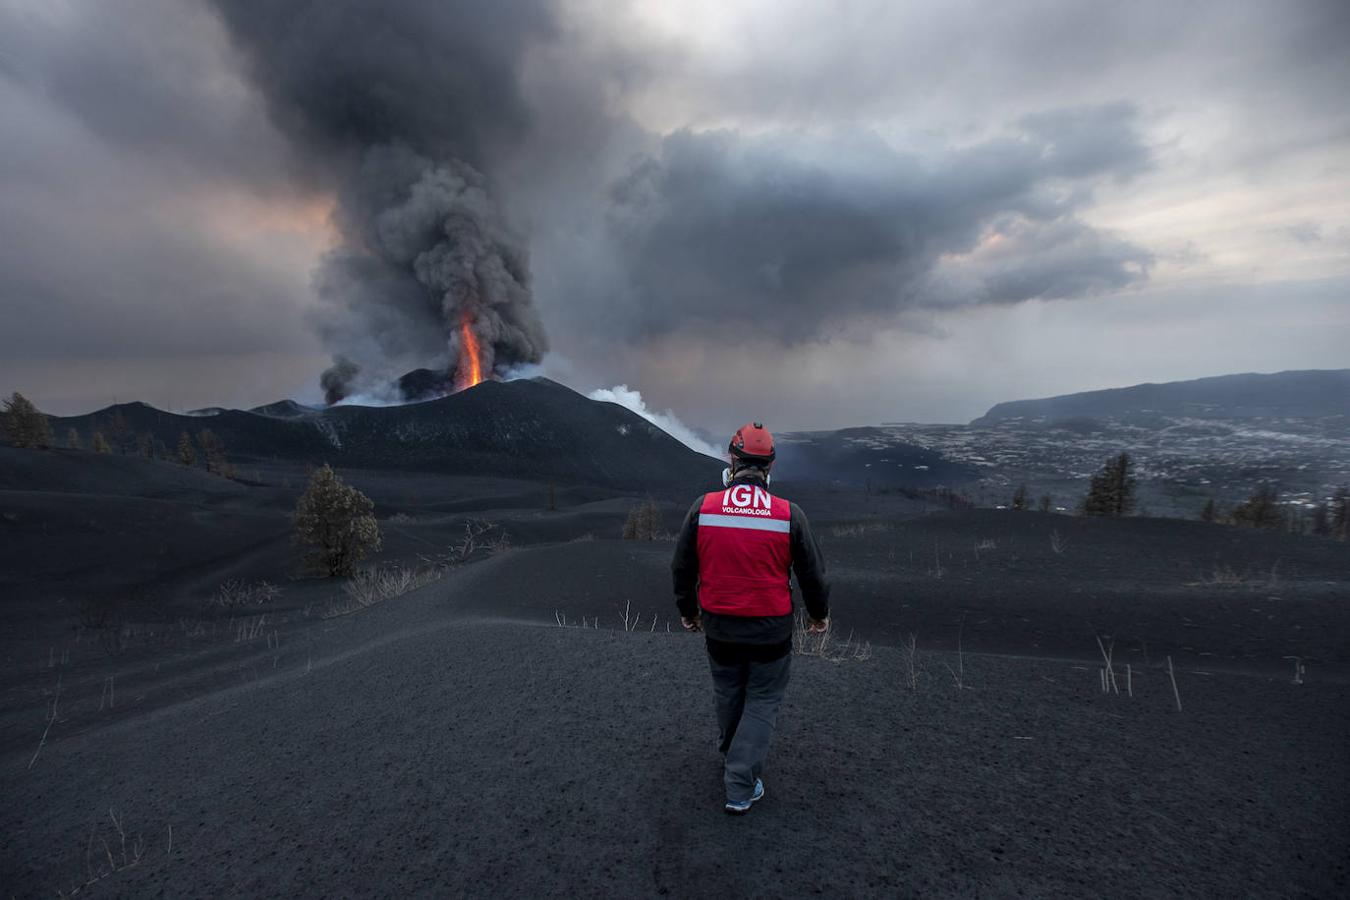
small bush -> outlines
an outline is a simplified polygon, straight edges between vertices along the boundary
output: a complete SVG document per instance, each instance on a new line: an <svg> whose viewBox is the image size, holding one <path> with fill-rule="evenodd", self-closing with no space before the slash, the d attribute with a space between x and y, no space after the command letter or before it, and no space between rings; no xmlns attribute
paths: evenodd
<svg viewBox="0 0 1350 900"><path fill-rule="evenodd" d="M648 497L632 509L623 527L622 536L624 540L655 540L658 534L659 522L659 511L654 501Z"/></svg>

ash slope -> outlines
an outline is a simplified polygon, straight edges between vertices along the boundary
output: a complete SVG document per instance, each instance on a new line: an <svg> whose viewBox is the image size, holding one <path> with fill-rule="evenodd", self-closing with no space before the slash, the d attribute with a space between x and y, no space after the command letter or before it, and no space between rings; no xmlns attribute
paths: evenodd
<svg viewBox="0 0 1350 900"><path fill-rule="evenodd" d="M117 414L125 418L133 435L148 433L167 449L175 447L180 433L209 429L223 440L231 460L244 465L277 461L321 463L373 469L398 469L473 475L494 475L592 485L641 487L654 492L687 491L716 478L720 465L680 444L651 423L618 405L591 400L555 382L540 378L501 383L491 381L438 400L395 407L342 406L316 411L294 404L273 404L253 412L229 410L201 416L180 416L137 403L115 406L85 416L52 419L58 435L73 427L87 444L95 430L108 434Z"/></svg>
<svg viewBox="0 0 1350 900"><path fill-rule="evenodd" d="M746 821L724 817L705 664L698 639L670 633L669 542L613 541L632 501L603 489L559 488L554 510L541 483L407 470L342 470L375 499L386 537L379 563L410 563L455 541L468 515L508 530L517 549L464 565L424 589L347 616L322 617L345 596L335 581L288 582L288 516L303 473L264 467L272 485L244 485L145 458L1 449L0 590L9 602L0 709L0 872L16 896L49 896L103 876L89 891L132 896L401 894L606 895L803 894L1343 896L1349 812L1344 545L1318 539L1145 519L1101 520L989 510L934 512L899 494L783 491L812 515L836 581L835 624L878 642L919 633L918 690L909 687L905 654L879 646L867 661L799 660L772 758L768 797ZM129 610L114 630L83 624L76 598L118 580L155 583L165 603ZM224 611L206 600L224 578L271 579L284 589L266 604ZM1094 633L1115 639L1116 665L1132 664L1134 698L1099 693ZM101 842L122 859L109 809L145 853L136 865L109 874ZM1174 653L1185 711L1176 714L1159 658ZM1284 654L1310 658L1308 684L1290 685ZM31 771L28 766L49 716L60 675L59 714ZM663 503L663 528L673 528L688 503ZM628 602L644 633L616 631ZM601 626L553 628L555 613ZM41 591L20 617L19 589ZM964 657L932 651L964 641ZM976 656L972 648L1027 656ZM16 572L32 585L2 584Z"/></svg>
<svg viewBox="0 0 1350 900"><path fill-rule="evenodd" d="M1296 685L1255 677L1179 675L1185 713L1176 713L1164 673L1134 669L1134 698L1099 693L1096 670L1059 663L965 655L963 691L946 674L955 657L920 652L917 689L909 685L904 654L884 649L861 663L798 658L766 777L769 793L746 820L724 816L706 664L698 638L465 618L458 608L500 570L520 563L499 557L390 603L328 623L311 643L282 644L245 683L142 715L132 693L83 734L63 733L59 725L31 772L28 749L3 755L1 826L8 837L0 856L9 889L24 897L68 892L98 874L97 889L128 896L500 895L504 896L893 894L1077 896L1336 896L1345 891L1350 692L1335 683ZM144 853L137 864L109 874L101 848L123 860L109 809ZM96 705L99 683L71 678L63 695L67 704Z"/></svg>

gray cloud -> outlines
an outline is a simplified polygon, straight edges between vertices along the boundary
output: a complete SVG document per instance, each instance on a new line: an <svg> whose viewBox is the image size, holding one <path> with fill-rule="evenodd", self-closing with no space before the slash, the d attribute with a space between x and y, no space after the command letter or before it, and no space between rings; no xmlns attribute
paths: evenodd
<svg viewBox="0 0 1350 900"><path fill-rule="evenodd" d="M1133 284L1145 277L1151 256L1138 246L1092 229L1074 215L1090 201L1094 184L1105 179L1125 180L1148 167L1149 155L1134 127L1135 111L1124 103L1076 110L1059 110L1022 119L1012 133L928 159L899 152L869 133L747 136L732 131L678 132L664 140L658 153L644 158L611 187L610 231L625 275L616 304L627 306L617 323L633 334L660 334L692 325L744 323L789 341L813 339L855 316L879 317L908 308L1085 296Z"/></svg>
<svg viewBox="0 0 1350 900"><path fill-rule="evenodd" d="M243 77L217 22L201 5L170 0L107 0L101 3L6 5L0 9L0 77L79 123L89 136L120 152L134 153L175 170L161 176L183 175L216 180L242 180L276 189L286 182L276 162L283 145L264 120L260 101ZM6 119L14 127L32 126L33 121Z"/></svg>
<svg viewBox="0 0 1350 900"><path fill-rule="evenodd" d="M175 2L107 2L80 5L0 5L0 189L0 301L7 315L0 337L0 355L12 360L94 358L165 357L272 351L306 352L313 345L299 312L306 299L305 276L288 265L304 242L287 223L254 221L256 209L297 199L284 174L284 144L272 131L252 90L238 74L220 26L199 7Z"/></svg>

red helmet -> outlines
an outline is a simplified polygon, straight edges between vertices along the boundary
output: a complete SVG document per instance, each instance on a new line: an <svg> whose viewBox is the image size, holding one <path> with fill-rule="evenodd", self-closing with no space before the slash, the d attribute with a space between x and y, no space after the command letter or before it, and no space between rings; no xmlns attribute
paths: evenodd
<svg viewBox="0 0 1350 900"><path fill-rule="evenodd" d="M733 458L749 463L767 466L773 462L776 454L772 435L760 422L753 422L738 429L731 439L728 450Z"/></svg>

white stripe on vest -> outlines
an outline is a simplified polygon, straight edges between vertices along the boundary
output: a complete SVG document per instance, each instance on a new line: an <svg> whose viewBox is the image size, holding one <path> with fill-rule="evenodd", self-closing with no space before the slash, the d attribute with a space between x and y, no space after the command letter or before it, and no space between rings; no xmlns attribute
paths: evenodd
<svg viewBox="0 0 1350 900"><path fill-rule="evenodd" d="M790 520L784 519L768 519L701 513L697 521L700 526L706 525L717 527L725 527L786 533L790 532Z"/></svg>

